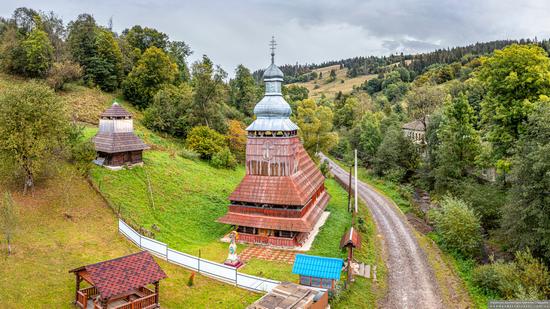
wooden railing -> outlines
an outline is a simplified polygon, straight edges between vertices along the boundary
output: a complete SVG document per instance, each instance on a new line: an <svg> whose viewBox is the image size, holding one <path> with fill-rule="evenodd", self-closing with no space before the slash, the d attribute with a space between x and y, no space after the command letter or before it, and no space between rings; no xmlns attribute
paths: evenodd
<svg viewBox="0 0 550 309"><path fill-rule="evenodd" d="M96 287L94 286L90 286L92 287L84 288L79 291L86 294L88 298L92 298L98 295L98 292Z"/></svg>
<svg viewBox="0 0 550 309"><path fill-rule="evenodd" d="M80 291L77 291L77 305L84 309L86 309L87 304L87 300L88 298L86 294Z"/></svg>
<svg viewBox="0 0 550 309"><path fill-rule="evenodd" d="M151 307L156 304L156 298L157 294L153 293L153 294L137 299L126 304L115 307L112 309L145 309Z"/></svg>

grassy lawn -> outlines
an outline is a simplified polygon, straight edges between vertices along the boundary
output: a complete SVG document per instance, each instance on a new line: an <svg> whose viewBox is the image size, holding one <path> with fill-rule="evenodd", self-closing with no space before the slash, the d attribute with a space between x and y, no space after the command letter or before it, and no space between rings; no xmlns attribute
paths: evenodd
<svg viewBox="0 0 550 309"><path fill-rule="evenodd" d="M214 169L204 162L190 160L162 151L147 151L144 155L144 166L118 171L112 171L98 167L92 168L91 177L103 194L121 214L125 218L135 222L149 230L155 225L159 231L155 233L157 239L166 243L174 249L197 255L200 248L202 257L216 261L223 261L227 253L227 245L217 241L231 228L227 225L217 223L216 219L225 214L228 202L227 197L237 185L244 174L244 167L236 170Z"/></svg>
<svg viewBox="0 0 550 309"><path fill-rule="evenodd" d="M13 193L19 212L18 230L14 240L14 255L6 256L4 239L0 238L0 303L2 308L74 308L71 302L74 296L74 275L68 273L69 270L83 265L117 257L139 251L118 233L116 217L100 198L89 186L84 179L76 174L72 167L62 164L55 176L48 181L39 184L34 198ZM196 276L194 287L188 287L187 282L191 272L158 259L169 278L161 282L161 301L164 308L243 308L261 296L202 276Z"/></svg>

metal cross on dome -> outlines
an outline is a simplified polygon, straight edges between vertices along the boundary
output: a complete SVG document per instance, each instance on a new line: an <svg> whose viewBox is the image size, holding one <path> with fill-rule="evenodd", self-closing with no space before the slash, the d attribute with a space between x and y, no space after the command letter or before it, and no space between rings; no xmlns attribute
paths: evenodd
<svg viewBox="0 0 550 309"><path fill-rule="evenodd" d="M275 36L272 36L272 40L270 41L271 57L272 64L274 64L274 60L276 45L277 45L275 40L274 37Z"/></svg>

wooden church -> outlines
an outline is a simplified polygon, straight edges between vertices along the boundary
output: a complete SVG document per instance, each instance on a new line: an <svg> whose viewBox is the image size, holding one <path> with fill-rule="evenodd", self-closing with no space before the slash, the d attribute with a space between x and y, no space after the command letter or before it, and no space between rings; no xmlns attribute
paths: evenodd
<svg viewBox="0 0 550 309"><path fill-rule="evenodd" d="M228 211L218 222L233 225L239 233L239 241L288 247L301 246L320 218L330 198L324 187L324 177L306 152L298 136L298 126L290 120L291 108L282 95L283 72L274 63L274 42L272 41L271 65L264 71L265 97L253 108L257 119L247 128L246 163L246 175L239 185L229 197L230 203Z"/></svg>
<svg viewBox="0 0 550 309"><path fill-rule="evenodd" d="M97 153L97 157L94 163L113 169L119 169L126 165L130 166L143 163L142 158L142 151L150 148L140 139L133 133L133 122L132 115L116 102L100 115L99 126L99 131L92 140L94 142Z"/></svg>

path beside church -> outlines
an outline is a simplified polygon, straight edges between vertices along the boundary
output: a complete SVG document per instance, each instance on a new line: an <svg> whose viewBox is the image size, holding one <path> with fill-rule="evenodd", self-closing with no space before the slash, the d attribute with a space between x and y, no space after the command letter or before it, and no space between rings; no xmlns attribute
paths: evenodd
<svg viewBox="0 0 550 309"><path fill-rule="evenodd" d="M403 214L392 202L365 183L358 181L358 188L359 196L367 205L377 226L378 233L382 236L388 273L388 292L381 305L382 308L443 308L443 302L438 290L438 286L431 268L426 258L426 254L419 245L414 235L414 231ZM321 155L322 160L328 160L333 175L347 183L349 174L327 157Z"/></svg>

